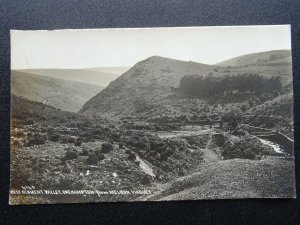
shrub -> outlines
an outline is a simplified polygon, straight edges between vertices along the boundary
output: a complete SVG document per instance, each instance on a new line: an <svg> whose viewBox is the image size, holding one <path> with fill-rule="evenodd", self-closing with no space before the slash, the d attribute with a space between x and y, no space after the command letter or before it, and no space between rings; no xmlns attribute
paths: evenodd
<svg viewBox="0 0 300 225"><path fill-rule="evenodd" d="M265 146L258 140L254 138L248 137L247 137L231 145L228 144L224 146L224 150L222 154L225 159L229 159L238 158L249 159L253 160L256 159L260 159L262 155L274 155L273 151L269 149Z"/></svg>
<svg viewBox="0 0 300 225"><path fill-rule="evenodd" d="M114 141L120 141L120 135L116 133L113 133L110 137L111 140Z"/></svg>
<svg viewBox="0 0 300 225"><path fill-rule="evenodd" d="M13 146L16 147L20 147L21 146L21 142L17 140L14 140L13 142Z"/></svg>
<svg viewBox="0 0 300 225"><path fill-rule="evenodd" d="M125 152L127 154L131 154L131 152L128 148Z"/></svg>
<svg viewBox="0 0 300 225"><path fill-rule="evenodd" d="M97 158L100 162L102 160L105 159L105 155L101 153L101 154L98 155Z"/></svg>
<svg viewBox="0 0 300 225"><path fill-rule="evenodd" d="M226 137L222 134L221 133L219 134L214 134L213 138L215 143L216 143L216 145L220 147L224 145L226 141Z"/></svg>
<svg viewBox="0 0 300 225"><path fill-rule="evenodd" d="M139 140L141 141L137 141L134 145L136 147L140 149L146 150L150 150L150 143L148 141L144 140Z"/></svg>
<svg viewBox="0 0 300 225"><path fill-rule="evenodd" d="M86 149L82 149L82 152L78 154L80 155L83 156L88 156L88 150Z"/></svg>
<svg viewBox="0 0 300 225"><path fill-rule="evenodd" d="M81 146L82 143L81 139L76 139L75 144L75 146Z"/></svg>
<svg viewBox="0 0 300 225"><path fill-rule="evenodd" d="M128 157L128 159L134 161L136 159L136 155L135 154L131 152Z"/></svg>
<svg viewBox="0 0 300 225"><path fill-rule="evenodd" d="M20 138L25 136L25 134L21 131L16 131L14 134L14 136Z"/></svg>
<svg viewBox="0 0 300 225"><path fill-rule="evenodd" d="M65 159L67 160L71 160L79 158L78 157L78 151L76 149L72 148L71 149L67 149L67 151L65 155Z"/></svg>
<svg viewBox="0 0 300 225"><path fill-rule="evenodd" d="M27 125L32 125L36 123L33 119L27 118L25 122Z"/></svg>
<svg viewBox="0 0 300 225"><path fill-rule="evenodd" d="M102 144L102 153L107 153L113 150L113 145L110 143L106 143L108 142Z"/></svg>
<svg viewBox="0 0 300 225"><path fill-rule="evenodd" d="M58 134L53 134L49 136L49 140L53 142L58 142L60 138L60 135Z"/></svg>
<svg viewBox="0 0 300 225"><path fill-rule="evenodd" d="M242 120L242 113L238 110L233 110L225 115L222 119L223 122L227 123L226 129L231 132L234 132L238 127Z"/></svg>
<svg viewBox="0 0 300 225"><path fill-rule="evenodd" d="M146 185L150 185L151 183L150 176L148 175L146 175L142 178L141 183L141 184Z"/></svg>
<svg viewBox="0 0 300 225"><path fill-rule="evenodd" d="M46 137L39 134L36 134L28 140L27 145L28 146L37 145L41 145L45 144L46 140Z"/></svg>
<svg viewBox="0 0 300 225"><path fill-rule="evenodd" d="M94 153L90 153L86 161L86 164L91 165L97 165L98 163L98 159Z"/></svg>
<svg viewBox="0 0 300 225"><path fill-rule="evenodd" d="M75 143L76 142L76 138L71 136L65 135L67 136L64 136L60 137L60 142L63 143Z"/></svg>

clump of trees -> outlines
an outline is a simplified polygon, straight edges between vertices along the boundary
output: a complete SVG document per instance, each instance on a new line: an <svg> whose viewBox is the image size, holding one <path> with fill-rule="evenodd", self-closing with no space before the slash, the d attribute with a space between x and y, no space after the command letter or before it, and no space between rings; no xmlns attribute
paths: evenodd
<svg viewBox="0 0 300 225"><path fill-rule="evenodd" d="M225 127L224 125L225 130L230 131L228 132L233 132L237 130L239 126L242 121L242 112L239 110L232 110L223 116L222 119L221 119L224 124L225 122Z"/></svg>
<svg viewBox="0 0 300 225"><path fill-rule="evenodd" d="M279 76L274 76L270 78L267 78L257 74L244 74L240 75L235 75L215 76L211 75L207 76L189 75L183 77L180 82L179 89L182 93L194 95L204 97L219 97L224 96L229 94L248 93L254 93L258 94L267 93L275 93L281 91L282 87L281 80Z"/></svg>

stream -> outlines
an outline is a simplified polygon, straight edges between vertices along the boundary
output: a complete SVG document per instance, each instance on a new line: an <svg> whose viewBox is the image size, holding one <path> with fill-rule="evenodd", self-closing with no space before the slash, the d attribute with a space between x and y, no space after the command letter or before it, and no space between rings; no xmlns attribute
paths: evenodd
<svg viewBox="0 0 300 225"><path fill-rule="evenodd" d="M268 146L272 147L275 152L279 153L283 153L282 149L281 149L280 145L270 141L264 139L258 138L262 144L268 145Z"/></svg>
<svg viewBox="0 0 300 225"><path fill-rule="evenodd" d="M136 160L140 162L139 167L140 165L140 167L143 171L145 173L151 176L151 177L155 177L155 175L152 168L138 156L137 155Z"/></svg>

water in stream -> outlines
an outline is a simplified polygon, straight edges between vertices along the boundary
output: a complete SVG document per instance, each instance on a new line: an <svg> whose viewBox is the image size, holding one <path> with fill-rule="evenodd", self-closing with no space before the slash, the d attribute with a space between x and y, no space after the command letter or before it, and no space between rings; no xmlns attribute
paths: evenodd
<svg viewBox="0 0 300 225"><path fill-rule="evenodd" d="M280 145L277 144L273 142L263 139L259 138L259 139L261 142L261 143L269 146L272 147L275 152L279 153L283 153L282 149L281 149Z"/></svg>

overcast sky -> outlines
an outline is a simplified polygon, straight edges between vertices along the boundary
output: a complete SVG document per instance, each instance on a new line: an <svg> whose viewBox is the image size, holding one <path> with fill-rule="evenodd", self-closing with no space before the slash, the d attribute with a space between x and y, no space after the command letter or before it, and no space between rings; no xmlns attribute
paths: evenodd
<svg viewBox="0 0 300 225"><path fill-rule="evenodd" d="M202 27L168 28L104 29L82 30L33 31L11 31L11 65L12 69L42 68L76 68L132 66L137 62L149 57L155 55L188 61L192 61L209 64L213 64L230 58L249 53L273 50L278 49L290 49L290 26L254 26L232 27Z"/></svg>

